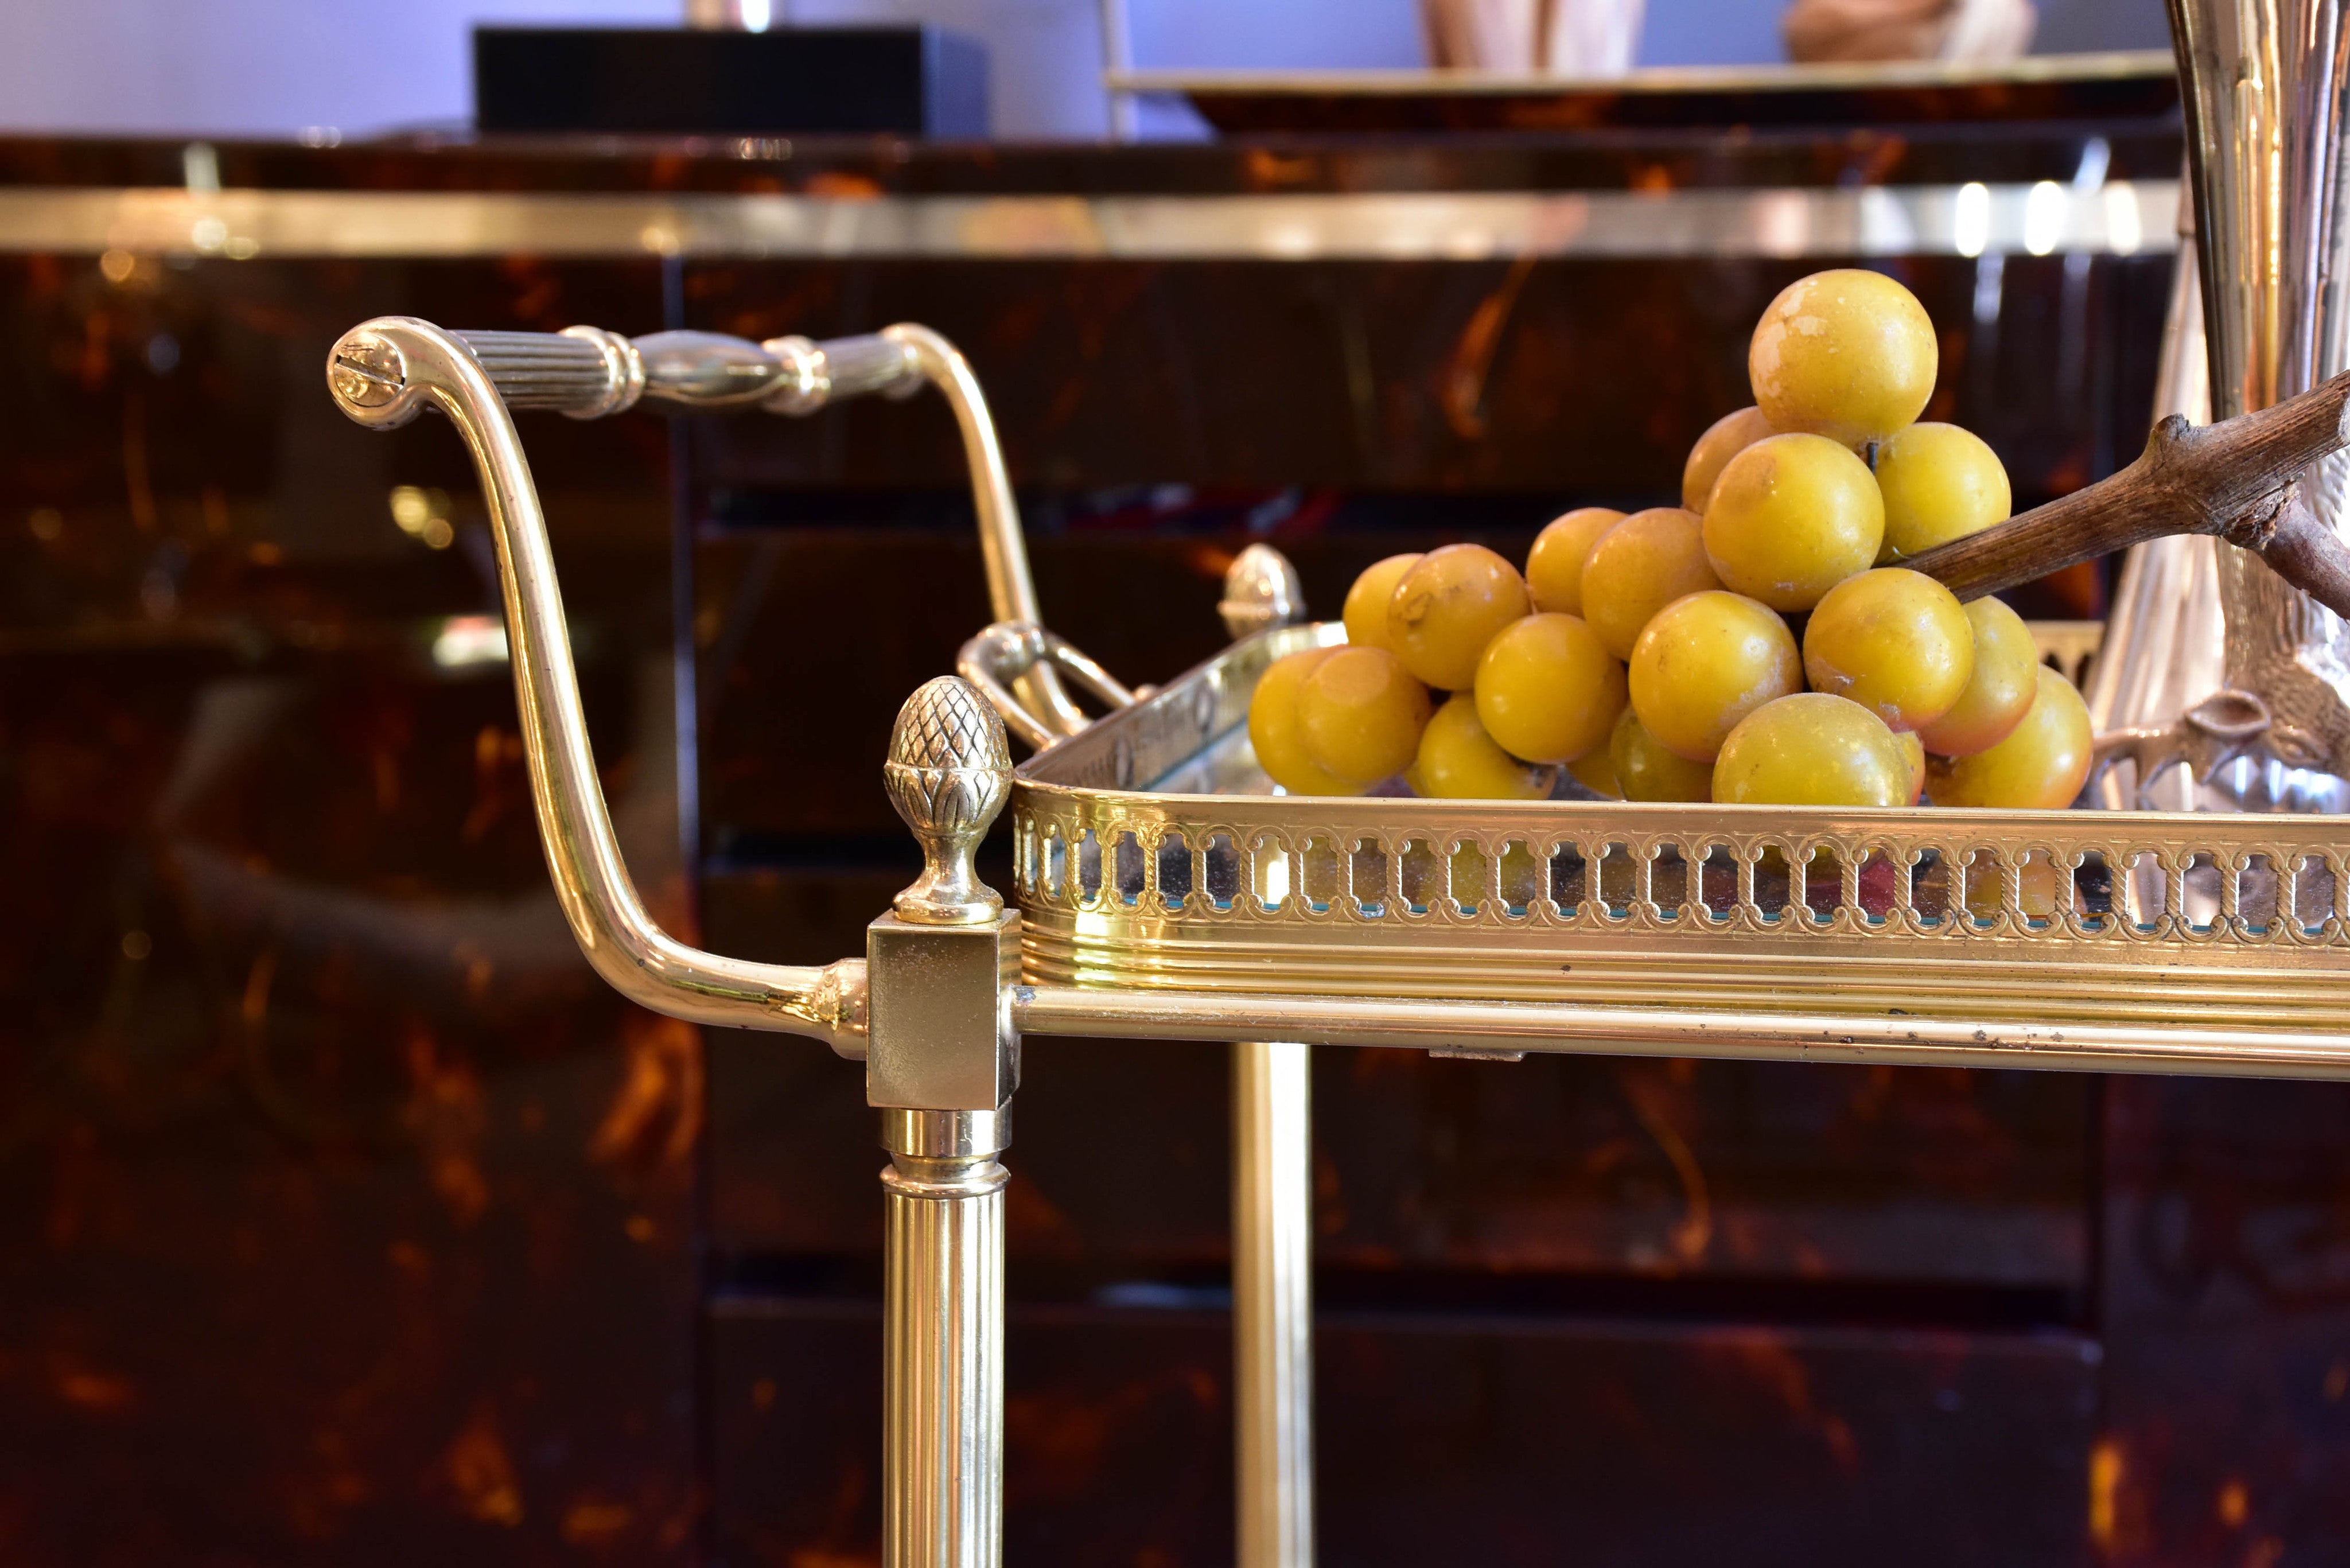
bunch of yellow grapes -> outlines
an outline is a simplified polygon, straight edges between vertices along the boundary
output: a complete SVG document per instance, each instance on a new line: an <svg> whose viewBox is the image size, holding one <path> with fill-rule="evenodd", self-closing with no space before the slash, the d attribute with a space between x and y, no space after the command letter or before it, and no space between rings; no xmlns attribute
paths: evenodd
<svg viewBox="0 0 2350 1568"><path fill-rule="evenodd" d="M1899 562L2007 518L2012 500L2005 471L1984 441L1956 425L1919 421L1938 374L1938 341L1925 309L1898 280L1842 268L1804 277L1773 301L1749 344L1754 404L1716 422L1690 452L1679 508L1569 511L1541 532L1522 571L1489 548L1466 543L1379 561L1358 576L1344 605L1347 645L1293 654L1269 670L1251 703L1250 737L1265 773L1293 794L1361 794L1398 776L1419 795L1531 800L1552 794L1562 767L1595 794L1634 800L1892 806L1912 804L2052 808L2071 805L2090 768L2090 724L2084 701L2064 676L2042 665L2023 621L1996 598L1962 605L1943 585Z"/></svg>

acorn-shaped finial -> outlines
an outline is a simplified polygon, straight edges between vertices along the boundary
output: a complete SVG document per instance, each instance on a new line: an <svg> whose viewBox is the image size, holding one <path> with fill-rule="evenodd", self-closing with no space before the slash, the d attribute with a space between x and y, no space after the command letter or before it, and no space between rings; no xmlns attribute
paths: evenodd
<svg viewBox="0 0 2350 1568"><path fill-rule="evenodd" d="M967 681L951 675L927 681L903 705L893 730L884 781L893 805L923 846L926 864L921 877L894 898L894 909L902 919L925 924L978 923L992 919L1003 910L1003 898L977 877L972 857L1008 796L1012 773L1007 737L1001 719Z"/></svg>

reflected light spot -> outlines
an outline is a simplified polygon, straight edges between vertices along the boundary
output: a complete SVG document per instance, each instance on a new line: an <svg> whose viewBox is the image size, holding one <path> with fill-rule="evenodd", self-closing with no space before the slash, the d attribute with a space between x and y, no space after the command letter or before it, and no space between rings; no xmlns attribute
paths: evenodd
<svg viewBox="0 0 2350 1568"><path fill-rule="evenodd" d="M393 521L402 531L412 535L419 532L429 514L429 508L424 491L421 487L402 485L394 487L390 493L389 506Z"/></svg>
<svg viewBox="0 0 2350 1568"><path fill-rule="evenodd" d="M1806 254L1810 237L1810 204L1802 192L1781 191L1758 193L1753 205L1753 229L1756 249L1765 255L1791 257Z"/></svg>
<svg viewBox="0 0 2350 1568"><path fill-rule="evenodd" d="M2105 185L2110 166L2111 155L2110 143L2103 136L2092 136L2084 144L2081 159L2072 182L2076 190L2094 190Z"/></svg>
<svg viewBox="0 0 2350 1568"><path fill-rule="evenodd" d="M2004 257L1995 254L1977 259L1972 316L1979 325L1989 326L1997 320L2002 306Z"/></svg>
<svg viewBox="0 0 2350 1568"><path fill-rule="evenodd" d="M1266 253L1275 256L1293 258L1304 258L1315 254L1317 249L1315 234L1310 227L1296 223L1274 225L1264 233L1263 243Z"/></svg>
<svg viewBox="0 0 2350 1568"><path fill-rule="evenodd" d="M434 550L446 549L453 541L453 529L450 520L451 503L448 494L437 487L394 486L389 495L390 511L397 527Z"/></svg>
<svg viewBox="0 0 2350 1568"><path fill-rule="evenodd" d="M1290 889L1290 865L1287 854L1273 847L1264 852L1269 856L1263 866L1263 901L1268 908L1279 907L1286 901Z"/></svg>
<svg viewBox="0 0 2350 1568"><path fill-rule="evenodd" d="M433 639L430 654L434 665L445 670L505 663L510 658L508 639L503 621L489 616L449 617Z"/></svg>
<svg viewBox="0 0 2350 1568"><path fill-rule="evenodd" d="M1953 218L1953 244L1959 254L1970 257L1980 256L1985 249L1989 237L1990 197L1987 186L1981 182L1970 182L1960 189L1954 201Z"/></svg>
<svg viewBox="0 0 2350 1568"><path fill-rule="evenodd" d="M2023 231L2023 244L2027 252L2034 255L2047 255L2055 250L2062 234L2065 205L2065 192L2054 182L2043 181L2033 185L2026 198Z"/></svg>
<svg viewBox="0 0 2350 1568"><path fill-rule="evenodd" d="M2116 1539L2117 1493L2124 1479L2126 1467L2119 1443L2110 1436L2099 1438L2092 1448L2090 1460L2089 1533L2099 1552L2109 1552Z"/></svg>
<svg viewBox="0 0 2350 1568"><path fill-rule="evenodd" d="M2106 187L2104 196L2108 246L2115 252L2123 254L2136 254L2143 243L2142 217L2136 190L2128 184L2116 184Z"/></svg>

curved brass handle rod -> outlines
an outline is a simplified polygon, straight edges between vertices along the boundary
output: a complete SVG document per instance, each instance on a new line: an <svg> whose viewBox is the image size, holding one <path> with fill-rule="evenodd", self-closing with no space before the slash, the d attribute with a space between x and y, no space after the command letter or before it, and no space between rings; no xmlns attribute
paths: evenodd
<svg viewBox="0 0 2350 1568"><path fill-rule="evenodd" d="M1042 750L1066 737L1047 728L1006 690L1007 681L1015 687L1032 673L1058 666L1110 709L1128 707L1139 700L1137 694L1116 680L1107 670L1055 633L1032 623L996 623L965 643L958 654L957 673L977 689L1014 732L1035 750Z"/></svg>
<svg viewBox="0 0 2350 1568"><path fill-rule="evenodd" d="M847 1055L862 1054L866 965L858 959L819 968L751 963L702 951L677 941L652 920L633 886L614 835L588 736L547 533L533 480L514 424L488 374L456 336L419 319L380 317L347 333L329 356L328 384L337 403L354 421L377 430L404 425L428 402L448 417L468 446L483 484L497 552L520 718L543 845L560 904L583 952L606 981L639 1005L692 1022L801 1033L823 1038Z"/></svg>
<svg viewBox="0 0 2350 1568"><path fill-rule="evenodd" d="M1021 524L995 429L974 375L959 349L941 335L919 325L902 324L886 327L879 336L910 350L925 379L939 390L953 411L965 448L993 618L998 622L1042 624ZM1014 684L1023 709L1041 725L1060 736L1076 735L1091 721L1069 699L1048 665L1036 665L1023 672Z"/></svg>

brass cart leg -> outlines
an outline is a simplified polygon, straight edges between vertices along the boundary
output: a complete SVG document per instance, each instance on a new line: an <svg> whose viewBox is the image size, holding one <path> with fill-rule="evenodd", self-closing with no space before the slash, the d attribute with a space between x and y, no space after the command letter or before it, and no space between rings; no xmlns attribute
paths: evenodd
<svg viewBox="0 0 2350 1568"><path fill-rule="evenodd" d="M1232 1204L1235 1458L1238 1568L1311 1568L1314 1560L1313 1460L1312 1220L1310 1048L1304 1044L1247 1042L1232 1046ZM1234 640L1305 618L1303 586L1294 566L1274 547L1258 542L1243 550L1228 569L1219 612Z"/></svg>
<svg viewBox="0 0 2350 1568"><path fill-rule="evenodd" d="M1005 1169L996 1158L1008 1140L1009 1109L992 1112L889 1110L882 1114L883 1141L893 1161L881 1179L886 1196L884 1545L884 1568L995 1568L1001 1560Z"/></svg>
<svg viewBox="0 0 2350 1568"><path fill-rule="evenodd" d="M1232 1209L1237 1559L1238 1568L1309 1568L1314 1561L1311 1116L1309 1046L1292 1043L1243 1043L1233 1045L1233 1160Z"/></svg>
<svg viewBox="0 0 2350 1568"><path fill-rule="evenodd" d="M923 846L925 870L868 929L867 1096L882 1113L886 1231L883 1503L883 1568L997 1568L1001 1561L1003 1394L1005 1170L995 1157L1008 1145L1019 1044L1003 1001L1019 974L1019 919L977 876L971 857L1008 792L1011 775L1004 726L969 685L951 676L926 683L899 711L883 778L894 804Z"/></svg>

